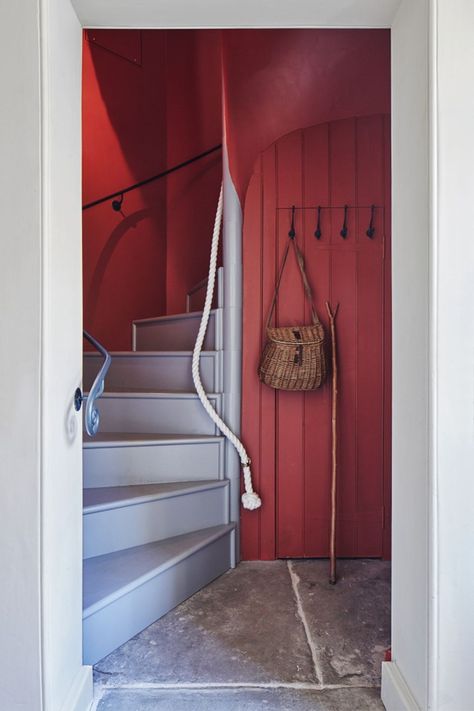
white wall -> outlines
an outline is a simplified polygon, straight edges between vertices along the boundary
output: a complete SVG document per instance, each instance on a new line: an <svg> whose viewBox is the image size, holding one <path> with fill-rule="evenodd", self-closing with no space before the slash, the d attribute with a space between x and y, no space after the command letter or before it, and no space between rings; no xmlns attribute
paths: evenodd
<svg viewBox="0 0 474 711"><path fill-rule="evenodd" d="M393 24L393 188L394 196L393 263L394 366L393 401L393 504L394 528L393 559L393 663L384 666L383 698L389 711L418 708L436 711L468 711L474 707L470 668L474 635L474 504L474 243L469 216L474 194L474 41L474 4L467 0L405 0Z"/></svg>
<svg viewBox="0 0 474 711"><path fill-rule="evenodd" d="M82 666L82 416L73 409L73 395L82 378L82 283L81 184L81 64L82 30L69 0L42 0L42 36L43 202L43 389L42 412L43 468L42 519L43 625L43 671L45 711L86 709L91 697L91 669Z"/></svg>
<svg viewBox="0 0 474 711"><path fill-rule="evenodd" d="M32 0L18 0L14 3L0 2L0 89L2 108L0 119L0 212L1 216L0 297L1 311L0 366L0 520L1 524L0 561L1 578L0 595L1 626L0 631L0 708L10 711L36 711L41 705L40 543L40 418L41 388L40 384L41 294L40 167L39 20L37 3Z"/></svg>
<svg viewBox="0 0 474 711"><path fill-rule="evenodd" d="M426 710L428 697L428 677L429 481L429 293L430 217L429 188L429 84L428 0L403 0L392 26L392 202L393 206L392 249L393 311L393 411L392 463L393 519L392 658L420 707ZM388 702L387 677L384 669L384 699Z"/></svg>
<svg viewBox="0 0 474 711"><path fill-rule="evenodd" d="M0 709L7 711L70 711L87 708L91 699L91 669L82 666L82 602L81 579L82 520L82 418L72 410L72 396L81 379L81 318L82 301L81 268L80 98L81 28L70 4L61 0L20 0L0 3L0 73L2 104L0 123L1 152L0 191L2 223L0 270L0 300L2 311L2 336L0 342L0 434L2 492L0 497L1 547Z"/></svg>
<svg viewBox="0 0 474 711"><path fill-rule="evenodd" d="M438 0L437 32L437 82L438 102L437 125L437 241L435 257L437 326L434 343L436 359L434 436L435 440L434 472L437 480L437 575L434 581L437 652L437 667L434 671L432 708L438 711L464 711L474 708L472 670L472 650L474 634L474 232L471 223L474 198L474 4L471 0Z"/></svg>

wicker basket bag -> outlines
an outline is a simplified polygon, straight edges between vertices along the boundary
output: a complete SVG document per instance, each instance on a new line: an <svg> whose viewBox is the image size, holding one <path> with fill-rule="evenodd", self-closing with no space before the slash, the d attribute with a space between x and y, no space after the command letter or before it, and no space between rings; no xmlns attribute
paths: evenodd
<svg viewBox="0 0 474 711"><path fill-rule="evenodd" d="M306 275L303 256L294 238L290 237L283 258L272 302L266 322L266 334L267 340L262 353L258 369L259 378L265 384L276 389L295 391L305 391L317 389L323 384L326 376L326 365L324 349L324 331L314 305L312 292ZM275 327L270 326L275 308L282 277L290 247L292 243L300 271L306 295L311 307L312 325Z"/></svg>

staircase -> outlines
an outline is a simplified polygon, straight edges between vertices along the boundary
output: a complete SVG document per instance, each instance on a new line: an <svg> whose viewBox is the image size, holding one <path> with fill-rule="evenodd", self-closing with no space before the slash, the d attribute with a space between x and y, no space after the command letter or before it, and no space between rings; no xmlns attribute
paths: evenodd
<svg viewBox="0 0 474 711"><path fill-rule="evenodd" d="M225 477L224 440L206 414L193 388L191 373L192 350L202 314L195 312L133 322L133 351L113 353L105 391L99 402L100 430L94 438L86 438L84 444L84 600L83 618L84 663L92 665L235 564L235 525L230 522L229 482ZM222 410L222 308L220 299L212 313L201 361L203 382L217 411ZM101 356L87 352L84 356L84 389L89 389L101 365Z"/></svg>

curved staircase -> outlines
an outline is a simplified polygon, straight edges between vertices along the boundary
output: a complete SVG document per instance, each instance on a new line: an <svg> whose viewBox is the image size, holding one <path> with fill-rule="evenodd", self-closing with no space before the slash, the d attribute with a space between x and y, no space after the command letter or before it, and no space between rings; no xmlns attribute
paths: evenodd
<svg viewBox="0 0 474 711"><path fill-rule="evenodd" d="M92 665L235 564L235 524L230 522L229 483L225 476L224 440L206 414L193 388L191 373L192 351L202 312L194 312L133 322L133 351L113 353L105 391L100 401L100 432L95 438L84 438L84 603L83 617L84 663ZM222 310L220 306L213 310L201 360L202 380L218 413L222 407ZM84 356L84 388L88 389L100 367L101 357L87 352Z"/></svg>

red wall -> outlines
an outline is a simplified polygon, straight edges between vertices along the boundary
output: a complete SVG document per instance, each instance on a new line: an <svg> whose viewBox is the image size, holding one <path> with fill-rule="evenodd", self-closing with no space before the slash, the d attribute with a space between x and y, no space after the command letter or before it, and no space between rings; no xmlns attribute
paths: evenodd
<svg viewBox="0 0 474 711"><path fill-rule="evenodd" d="M211 30L197 31L169 31L167 39L167 96L166 105L168 130L167 141L167 165L174 165L202 152L222 142L221 88L220 32ZM167 181L167 231L168 239L167 262L167 313L184 312L186 292L207 276L212 231L222 173L222 155L219 151L193 165L170 176Z"/></svg>
<svg viewBox="0 0 474 711"><path fill-rule="evenodd" d="M165 75L165 47L163 34L133 31L102 31L88 31L84 46L83 73L83 202L87 203L166 168L166 117L162 109L166 94ZM166 186L162 182L128 194L123 204L123 215L112 210L109 202L85 211L83 221L84 326L110 349L131 349L131 323L132 319L164 313L166 305Z"/></svg>
<svg viewBox="0 0 474 711"><path fill-rule="evenodd" d="M318 452L306 452L303 470L293 454L307 426L304 417L290 434L282 425L261 435L262 423L278 420L269 400L272 396L254 381L261 336L261 309L256 309L252 294L264 300L274 274L275 262L263 260L268 244L261 237L267 192L260 168L272 143L293 131L347 117L390 113L390 36L387 30L252 30L144 32L105 30L92 33L105 48L84 43L84 203L156 172L221 142L219 44L221 38L224 85L224 110L231 171L243 201L255 165L256 169L245 211L244 258L244 337L252 333L253 342L244 341L243 433L248 440L256 477L265 499L262 511L242 514L242 551L246 558L317 554L318 547L293 547L292 536L302 535L298 522L289 520L298 510L288 499L295 471L311 471ZM84 324L110 348L130 348L130 322L136 318L183 310L186 291L206 274L210 235L220 179L220 158L215 157L125 198L123 217L104 204L84 214ZM289 548L279 546L279 519L287 521ZM307 515L304 499L321 493L317 486L311 495L299 481L299 501ZM284 162L280 161L277 173L282 184L287 178ZM282 489L280 473L287 471L290 477ZM318 153L313 167L318 175ZM285 497L290 504L284 513ZM390 396L385 384L385 401Z"/></svg>
<svg viewBox="0 0 474 711"><path fill-rule="evenodd" d="M268 148L258 161L248 189L245 208L244 247L243 437L251 455L257 488L264 502L258 515L244 513L242 540L243 555L248 558L320 557L328 554L331 456L331 379L319 391L303 393L279 392L258 383L257 366L262 347L265 322L281 257L288 239L292 204L297 205L295 224L298 242L304 252L308 276L314 290L316 307L329 337L325 300L339 307L337 322L339 365L338 461L339 465L337 552L342 557L388 557L390 549L390 225L390 126L386 114L321 124L289 134ZM291 255L283 278L276 318L279 325L310 323L310 314L295 261ZM371 211L365 207L349 210L347 239L340 237L344 209L322 209L320 241L315 239L316 205L376 206L373 240L366 235Z"/></svg>
<svg viewBox="0 0 474 711"><path fill-rule="evenodd" d="M283 135L303 127L347 117L377 113L390 113L390 35L389 30L227 30L223 32L223 58L226 130L231 171L242 200L258 154Z"/></svg>
<svg viewBox="0 0 474 711"><path fill-rule="evenodd" d="M286 222L278 239L275 232L276 206L292 204L315 204L319 174L322 183L330 179L318 148L301 142L301 128L349 117L390 113L390 36L387 30L235 30L223 32L224 112L231 172L243 202L251 175L255 169L245 204L244 249L244 339L242 432L252 460L257 487L264 499L260 512L242 512L242 555L248 559L325 554L327 549L328 477L329 416L313 417L318 396L321 407L328 407L328 394L283 394L279 396L257 382L256 370L263 337L263 316L270 299L278 257L288 229ZM346 489L341 492L346 528L339 531L340 551L346 555L388 555L389 489L386 478L390 476L388 425L381 433L376 423L377 441L368 479L363 485L363 492L374 490L365 524L359 525L365 511L354 504L359 492L354 484L360 470L348 448L345 453ZM355 166L354 141L339 144L340 179L336 185L329 182L341 200L354 204ZM341 324L343 342L354 335L352 300L356 292L353 269L340 270ZM378 363L389 374L389 350L390 312L381 315L382 303L389 304L389 280L380 292L380 282L372 287L379 311L378 329L384 329L384 341L379 340ZM311 250L309 272L317 276L319 309L329 291L330 270L315 266L321 261L308 223L302 236ZM292 271L295 296L289 298L289 308L282 312L287 319L301 317L303 308L297 275ZM389 402L390 382L385 379L367 416L373 420ZM389 210L389 192L384 171L378 175L384 186L383 200ZM346 384L346 398L351 399L356 380L352 371L351 391ZM362 157L370 171L374 158L369 152ZM312 164L302 168L301 160L307 154L312 156ZM346 347L345 361L353 368L353 355ZM298 132L278 143L278 149L270 144L293 131ZM300 192L311 174L312 182L306 194ZM385 133L382 150L389 150L389 139ZM366 430L368 441L360 447L370 447L370 429ZM381 450L385 463L377 467ZM344 440L350 448L354 435ZM383 530L383 506L386 514L386 526ZM323 260L328 258L322 247Z"/></svg>
<svg viewBox="0 0 474 711"><path fill-rule="evenodd" d="M221 142L220 65L219 32L101 30L87 32L84 44L83 79L83 203L88 202L159 172ZM220 152L193 166L127 195L123 205L123 215L113 211L109 202L83 212L84 325L110 349L131 349L131 323L132 319L184 311L186 292L206 275L213 220L221 177Z"/></svg>

